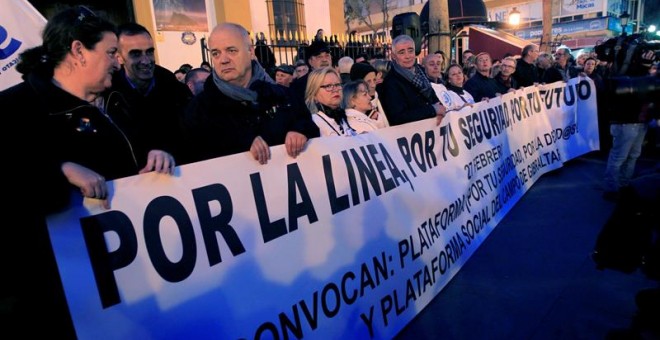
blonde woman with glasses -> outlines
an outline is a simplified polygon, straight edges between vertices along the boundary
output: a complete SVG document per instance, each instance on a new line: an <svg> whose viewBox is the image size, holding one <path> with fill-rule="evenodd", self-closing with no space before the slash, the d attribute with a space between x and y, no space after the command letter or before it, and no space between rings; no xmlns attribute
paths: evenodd
<svg viewBox="0 0 660 340"><path fill-rule="evenodd" d="M358 133L349 125L345 110L341 107L342 99L342 84L338 72L331 67L320 68L309 73L305 94L305 103L312 114L312 118L318 127L321 136L352 136Z"/></svg>

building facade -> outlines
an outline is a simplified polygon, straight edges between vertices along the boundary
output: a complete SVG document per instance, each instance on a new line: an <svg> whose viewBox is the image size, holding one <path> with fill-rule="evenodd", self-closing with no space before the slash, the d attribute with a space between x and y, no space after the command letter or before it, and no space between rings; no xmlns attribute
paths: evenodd
<svg viewBox="0 0 660 340"><path fill-rule="evenodd" d="M590 48L622 32L619 16L625 12L629 13L630 21L625 30L630 34L640 29L639 23L644 22L644 0L552 0L552 39L549 43L554 47L565 45L572 49ZM520 38L541 44L543 11L543 0L526 1L514 0L485 0L490 21L507 22L509 15L514 9L520 13L520 24L509 31Z"/></svg>
<svg viewBox="0 0 660 340"><path fill-rule="evenodd" d="M589 48L614 36L621 34L622 28L618 17L626 11L631 17L626 29L629 34L638 31L644 21L647 6L645 0L544 0L552 2L552 39L549 43L553 49L560 45L564 45L574 49ZM529 42L541 43L543 14L543 0L484 0L483 3L487 9L488 21L492 23L501 23L499 30L505 31ZM390 21L396 14L406 12L414 12L419 14L428 0L390 0L388 8ZM374 33L368 26L357 21L351 21L351 28L366 37ZM506 27L510 15L515 10L520 13L520 23L515 27ZM378 24L378 19L383 17L383 13L371 12L371 18ZM464 6L467 0L462 0L459 5ZM379 0L372 0L373 3L379 3ZM448 6L452 6L451 0ZM452 46L457 45L453 41Z"/></svg>
<svg viewBox="0 0 660 340"><path fill-rule="evenodd" d="M155 39L157 63L173 71L186 62L194 66L200 65L203 59L202 44L217 23L232 22L240 24L247 28L254 40L261 32L269 41L281 36L308 40L312 39L318 29L323 29L326 35L341 34L345 32L343 0L128 0L118 1L92 0L60 0L56 5L87 5L104 12L117 24L134 21L146 27ZM29 0L47 19L56 12L57 8L52 1L40 0Z"/></svg>

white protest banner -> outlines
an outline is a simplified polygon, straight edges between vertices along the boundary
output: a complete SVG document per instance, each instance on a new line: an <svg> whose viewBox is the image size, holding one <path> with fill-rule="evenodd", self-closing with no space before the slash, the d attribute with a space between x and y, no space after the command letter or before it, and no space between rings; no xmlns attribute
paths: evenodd
<svg viewBox="0 0 660 340"><path fill-rule="evenodd" d="M563 162L598 147L594 85L589 79L575 79L568 82L528 88L448 114L439 127L433 118L349 138L333 137L313 139L301 157L290 159L282 146L274 147L271 161L263 167L244 153L179 167L176 176L148 174L112 181L111 210L102 210L92 199L73 205L70 210L49 219L49 229L77 335L82 339L141 339L145 338L246 339L330 338L364 339L393 337L423 309L454 276L503 217L542 174L562 166Z"/></svg>
<svg viewBox="0 0 660 340"><path fill-rule="evenodd" d="M16 71L14 67L18 64L19 58L19 54L24 50L42 44L41 33L46 23L45 18L26 0L1 0L0 11L0 91L15 85L21 81L21 74Z"/></svg>

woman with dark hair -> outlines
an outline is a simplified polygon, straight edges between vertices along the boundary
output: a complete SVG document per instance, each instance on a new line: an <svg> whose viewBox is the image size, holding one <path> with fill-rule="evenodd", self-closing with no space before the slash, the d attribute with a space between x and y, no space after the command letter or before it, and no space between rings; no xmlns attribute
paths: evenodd
<svg viewBox="0 0 660 340"><path fill-rule="evenodd" d="M21 108L14 113L6 112L4 126L15 131L10 141L6 141L5 160L19 171L12 171L11 182L18 184L6 187L5 195L10 198L7 212L17 214L12 221L21 221L13 227L3 228L4 235L0 238L10 244L0 247L5 253L0 256L9 263L2 267L8 280L2 280L0 318L10 328L16 327L23 338L32 335L75 337L63 293L45 222L46 216L63 208L68 204L72 189L77 189L84 197L98 199L97 203L109 208L107 200L109 191L105 181L149 171L172 173L174 165L172 157L163 151L153 150L148 152L140 147L118 95L104 100L102 93L111 86L112 73L120 68L116 57L118 41L114 25L83 6L63 9L49 20L43 32L42 45L23 51L17 70L23 74L24 82L0 92L0 108ZM30 213L20 214L30 202ZM46 320L49 327L38 326Z"/></svg>
<svg viewBox="0 0 660 340"><path fill-rule="evenodd" d="M355 130L349 125L345 111L341 106L342 98L342 85L339 74L333 67L326 67L325 68L317 69L309 73L305 94L305 102L309 110L312 114L312 119L318 127L320 132L320 136L352 136L357 134Z"/></svg>
<svg viewBox="0 0 660 340"><path fill-rule="evenodd" d="M134 127L128 119L129 114L119 95L115 94L107 98L103 97L104 91L111 86L112 75L119 67L117 57L117 37L114 24L97 16L84 6L63 10L49 21L43 33L43 44L23 52L17 70L24 74L24 82L6 90L0 96L4 107L22 107L30 114L21 117L22 121L31 121L45 129L44 134L36 137L42 137L54 160L60 163L62 172L69 182L80 189L84 197L106 199L108 191L104 180L120 178L154 170L165 173L173 173L174 160L167 152L156 150L148 151L143 149Z"/></svg>

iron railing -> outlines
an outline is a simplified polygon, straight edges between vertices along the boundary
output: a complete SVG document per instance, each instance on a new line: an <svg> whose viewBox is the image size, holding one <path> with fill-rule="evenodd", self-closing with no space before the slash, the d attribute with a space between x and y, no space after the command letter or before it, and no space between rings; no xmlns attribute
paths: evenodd
<svg viewBox="0 0 660 340"><path fill-rule="evenodd" d="M271 71L276 67L283 64L294 65L298 59L305 60L305 52L306 48L312 42L304 39L300 39L298 34L288 34L278 35L269 39L263 38L263 33L258 33L258 39L254 39L254 34L251 35L256 57L265 69ZM323 37L324 41L328 44L335 65L340 58L344 56L349 56L355 59L361 55L366 55L370 57L376 57L389 59L391 48L391 43L382 39L365 36L359 38L355 37L334 35L330 37ZM207 40L203 38L200 41L201 45L202 59L204 61L210 62L211 57L207 45Z"/></svg>

